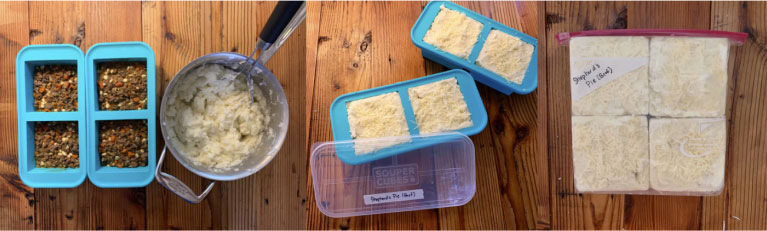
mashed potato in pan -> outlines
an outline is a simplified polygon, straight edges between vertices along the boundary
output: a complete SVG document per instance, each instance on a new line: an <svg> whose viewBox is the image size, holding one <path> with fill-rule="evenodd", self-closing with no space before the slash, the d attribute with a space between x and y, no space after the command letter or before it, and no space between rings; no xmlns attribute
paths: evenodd
<svg viewBox="0 0 767 231"><path fill-rule="evenodd" d="M184 156L196 165L209 167L214 171L228 170L244 161L247 157L255 152L256 147L260 144L270 118L266 110L266 100L259 88L254 89L255 103L250 104L250 94L245 79L236 77L238 73L217 64L207 64L192 71L176 85L174 92L169 95L166 117L169 138Z"/></svg>

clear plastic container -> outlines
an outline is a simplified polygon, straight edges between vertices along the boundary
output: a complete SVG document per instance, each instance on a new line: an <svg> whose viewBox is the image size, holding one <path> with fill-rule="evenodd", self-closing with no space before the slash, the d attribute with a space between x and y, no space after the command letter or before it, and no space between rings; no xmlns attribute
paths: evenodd
<svg viewBox="0 0 767 231"><path fill-rule="evenodd" d="M476 190L475 150L473 143L467 136L456 132L427 135L420 135L404 137L392 137L347 141L315 143L312 147L310 161L316 204L322 213L335 218L440 208L464 205L472 199ZM392 142L405 138L416 140L427 140L435 144L367 163L355 165L346 164L340 160L337 153L353 150L354 146L369 143Z"/></svg>

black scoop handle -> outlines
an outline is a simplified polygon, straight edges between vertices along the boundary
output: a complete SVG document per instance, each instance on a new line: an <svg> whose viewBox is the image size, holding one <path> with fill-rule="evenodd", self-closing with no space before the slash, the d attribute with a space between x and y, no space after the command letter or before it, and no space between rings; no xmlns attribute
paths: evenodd
<svg viewBox="0 0 767 231"><path fill-rule="evenodd" d="M283 31L300 7L305 1L279 1L274 9L271 14L265 26L260 33L259 38L265 42L270 43L274 43L278 37Z"/></svg>

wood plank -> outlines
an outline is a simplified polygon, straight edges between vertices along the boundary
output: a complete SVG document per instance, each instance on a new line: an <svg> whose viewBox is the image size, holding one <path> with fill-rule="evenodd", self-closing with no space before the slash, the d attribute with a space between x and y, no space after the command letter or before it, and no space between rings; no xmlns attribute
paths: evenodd
<svg viewBox="0 0 767 231"><path fill-rule="evenodd" d="M737 24L737 30L748 33L748 39L742 47L736 47L734 78L735 90L731 115L728 152L728 170L727 198L728 212L725 217L727 229L763 229L767 228L767 198L767 184L764 180L767 175L767 171L763 167L767 162L764 152L767 142L767 120L764 115L767 110L765 103L767 99L767 67L767 22L767 17L763 14L767 9L767 4L760 2L745 2L737 4L737 16L739 21L723 21L722 24L732 24L730 29L734 29ZM715 14L716 18L733 17L722 14Z"/></svg>
<svg viewBox="0 0 767 231"><path fill-rule="evenodd" d="M537 144L536 161L537 177L534 179L537 185L537 197L535 198L537 209L535 229L551 229L551 196L550 185L554 183L550 175L548 140L549 134L548 123L548 79L547 36L547 26L551 24L547 23L546 2L537 2L537 8L538 52L538 87L536 91L537 127L536 138Z"/></svg>
<svg viewBox="0 0 767 231"><path fill-rule="evenodd" d="M84 50L86 3L82 2L29 2L29 16L30 44L49 44L64 43L73 44ZM36 229L83 229L87 228L89 214L87 208L90 204L92 184L86 181L80 187L69 189L35 189L36 215ZM59 12L68 12L63 15Z"/></svg>
<svg viewBox="0 0 767 231"><path fill-rule="evenodd" d="M17 118L16 102L15 98L16 90L16 66L15 62L18 51L29 43L29 37L28 4L24 2L1 2L0 8L0 34L0 86L2 90L0 94L0 141L0 192L2 196L0 200L0 227L8 229L35 229L35 203L34 190L23 183L19 177L18 163Z"/></svg>
<svg viewBox="0 0 767 231"><path fill-rule="evenodd" d="M625 225L627 229L700 229L701 197L644 196L640 196L627 196L627 200L632 200L631 206L626 207L626 217ZM628 5L627 22L628 28L675 28L706 29L710 28L710 2L633 2ZM628 216L634 214L638 216Z"/></svg>
<svg viewBox="0 0 767 231"><path fill-rule="evenodd" d="M300 229L305 227L306 178L307 165L305 156L292 154L299 153L306 153L305 117L306 63L306 29L305 24L297 29L266 65L274 74L282 85L289 102L290 120L287 137L285 144L272 162L252 177L227 183L227 198L230 228L237 229ZM238 47L238 53L249 55L255 44L258 34L270 15L277 2L225 2L223 6L222 23L223 23L222 40L225 48Z"/></svg>
<svg viewBox="0 0 767 231"><path fill-rule="evenodd" d="M213 9L222 9L209 2L142 2L142 24L143 30L142 39L153 48L156 56L157 76L162 82L158 88L158 96L162 95L164 88L177 71L194 59L205 54L222 50L219 36L221 32L212 29L219 28L221 17L212 17L221 13L215 13ZM160 185L154 182L146 188L146 199L147 229L226 229L227 214L222 214L225 210L223 202L225 184L218 184L213 190L205 201L195 205L189 204L170 192ZM192 189L198 193L210 182L188 171L170 155L166 158L163 171L172 174L184 182ZM159 139L158 151L162 152L162 143Z"/></svg>
<svg viewBox="0 0 767 231"><path fill-rule="evenodd" d="M573 184L572 159L570 120L571 110L570 106L569 83L566 78L560 76L569 76L569 52L567 47L558 45L554 36L559 33L564 32L613 28L625 28L625 16L626 4L618 2L545 2L545 23L546 37L539 42L544 43L546 56L547 76L546 80L547 94L546 116L548 133L546 139L549 160L551 184L551 227L555 229L621 229L623 222L624 196L618 195L579 194L575 190Z"/></svg>

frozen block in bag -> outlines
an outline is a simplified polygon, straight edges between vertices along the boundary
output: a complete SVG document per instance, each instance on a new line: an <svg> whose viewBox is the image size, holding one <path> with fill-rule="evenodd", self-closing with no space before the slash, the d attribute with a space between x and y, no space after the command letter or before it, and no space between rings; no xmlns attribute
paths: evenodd
<svg viewBox="0 0 767 231"><path fill-rule="evenodd" d="M458 11L449 9L444 6L440 6L440 10L430 28L423 37L423 41L449 53L459 57L463 59L467 59L479 37L483 24L467 16L463 13Z"/></svg>
<svg viewBox="0 0 767 231"><path fill-rule="evenodd" d="M650 66L650 114L656 116L687 117L716 117L723 116L725 111L728 73L728 57L729 41L724 38L661 37L653 37L650 42L650 51L651 55Z"/></svg>
<svg viewBox="0 0 767 231"><path fill-rule="evenodd" d="M653 190L669 192L716 192L722 189L724 180L726 141L726 127L724 118L651 118L650 123L650 183Z"/></svg>
<svg viewBox="0 0 767 231"><path fill-rule="evenodd" d="M407 89L408 93L417 122L418 128L421 134L458 130L464 128L472 126L471 114L468 109L466 102L455 77Z"/></svg>
<svg viewBox="0 0 767 231"><path fill-rule="evenodd" d="M648 65L643 64L590 92L579 99L572 99L572 115L646 115L648 111ZM635 58L649 58L649 42L646 37L630 36L594 36L592 37L578 37L570 39L570 67L572 72L578 72L583 69L591 67L595 62L619 64L623 62L637 62Z"/></svg>
<svg viewBox="0 0 767 231"><path fill-rule="evenodd" d="M371 138L401 136L407 136L409 132L404 113L404 111L398 91L384 94L363 99L352 101L347 104L348 118L352 138ZM355 154L360 154L369 153L382 148L409 141L406 139L391 143L361 143L355 144Z"/></svg>
<svg viewBox="0 0 767 231"><path fill-rule="evenodd" d="M641 191L649 189L648 144L647 118L643 116L572 116L572 139L575 185L576 189L581 192Z"/></svg>

